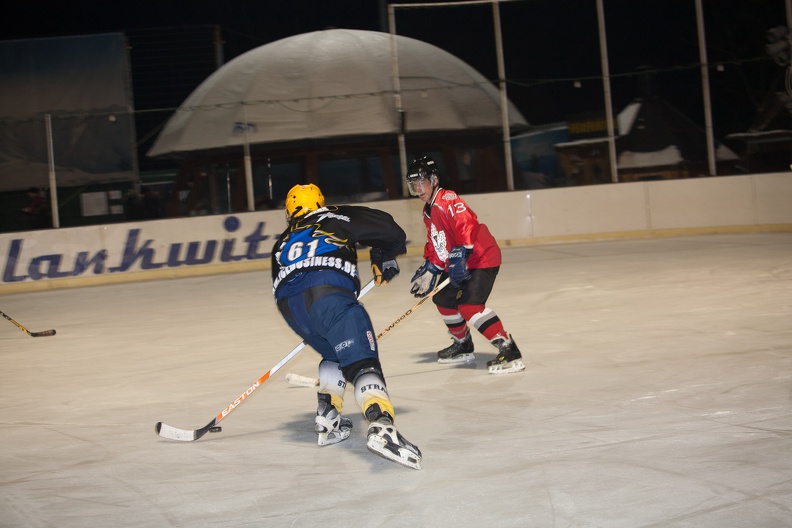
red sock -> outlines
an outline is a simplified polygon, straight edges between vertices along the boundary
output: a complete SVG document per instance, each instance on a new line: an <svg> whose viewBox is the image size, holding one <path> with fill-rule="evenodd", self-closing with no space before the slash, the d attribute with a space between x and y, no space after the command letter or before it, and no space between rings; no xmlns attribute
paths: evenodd
<svg viewBox="0 0 792 528"><path fill-rule="evenodd" d="M453 309L438 307L438 309L443 319L443 321L446 325L450 334L459 341L463 340L469 331L465 318L457 311Z"/></svg>

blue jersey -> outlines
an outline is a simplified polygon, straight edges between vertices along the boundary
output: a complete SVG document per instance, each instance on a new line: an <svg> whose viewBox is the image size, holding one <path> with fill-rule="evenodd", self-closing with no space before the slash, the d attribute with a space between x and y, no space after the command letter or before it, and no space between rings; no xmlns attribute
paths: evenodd
<svg viewBox="0 0 792 528"><path fill-rule="evenodd" d="M361 206L342 205L325 207L295 219L281 235L272 249L272 269L273 293L278 299L293 295L306 288L320 284L331 284L347 288L357 293L360 287L357 252L357 244L381 249L386 260L391 260L406 252L406 234L390 215L382 211Z"/></svg>

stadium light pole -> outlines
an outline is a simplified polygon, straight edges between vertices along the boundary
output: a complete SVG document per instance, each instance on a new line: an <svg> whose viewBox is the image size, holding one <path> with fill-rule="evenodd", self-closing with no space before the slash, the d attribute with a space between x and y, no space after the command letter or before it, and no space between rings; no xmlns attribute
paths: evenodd
<svg viewBox="0 0 792 528"><path fill-rule="evenodd" d="M50 190L50 205L52 220L52 227L56 228L60 228L59 216L56 175L54 157L53 136L51 118L51 114L45 114L45 124L47 141L48 161L48 175Z"/></svg>
<svg viewBox="0 0 792 528"><path fill-rule="evenodd" d="M696 0L695 2L699 45L699 51L701 66L702 87L703 91L706 139L708 158L709 176L717 176L717 170L714 143L712 118L707 56L702 4L701 0Z"/></svg>
<svg viewBox="0 0 792 528"><path fill-rule="evenodd" d="M250 212L255 210L255 202L253 180L252 159L250 149L250 143L248 133L249 129L246 110L246 106L243 102L242 106L243 110L244 128L245 138L243 154L244 172L247 200L247 210ZM233 213L232 212L230 204L229 205L229 214ZM228 191L230 201L230 190L229 193Z"/></svg>
<svg viewBox="0 0 792 528"><path fill-rule="evenodd" d="M407 172L406 146L405 143L405 113L402 105L398 61L398 54L396 46L395 11L396 4L390 4L388 7L388 19L390 39L392 75L394 88L394 99L397 115L400 121L398 124L399 129L397 134L401 173L399 177L402 185L402 196L406 197L410 196L406 179L403 177Z"/></svg>
<svg viewBox="0 0 792 528"><path fill-rule="evenodd" d="M616 157L614 123L611 96L610 80L608 58L606 33L605 28L603 0L597 0L598 27L603 80L603 84L605 103L609 152L609 156L611 168L611 179L613 183L618 183L618 179L617 156Z"/></svg>
<svg viewBox="0 0 792 528"><path fill-rule="evenodd" d="M792 27L792 0L786 0L785 4L786 10L787 27Z"/></svg>
<svg viewBox="0 0 792 528"><path fill-rule="evenodd" d="M502 40L499 5L499 0L492 0L493 18L495 33L495 41L497 53L497 60L499 81L501 112L502 129L504 148L504 153L507 182L507 190L512 191L515 189L514 180L511 147L507 92Z"/></svg>
<svg viewBox="0 0 792 528"><path fill-rule="evenodd" d="M391 49L395 104L400 121L399 125L400 129L398 135L400 159L402 174L406 174L405 131L405 121L406 115L402 106L395 36L395 9L403 7L415 8L420 7L447 7L460 4L464 5L491 4L493 12L500 94L501 122L503 131L504 155L508 190L514 190L514 183L511 148L508 107L508 99L506 93L506 82L501 33L499 7L499 1L517 1L515 0L468 0L459 2L437 2L410 4L388 4L389 29L391 41ZM406 180L402 180L402 185L404 196L409 196Z"/></svg>

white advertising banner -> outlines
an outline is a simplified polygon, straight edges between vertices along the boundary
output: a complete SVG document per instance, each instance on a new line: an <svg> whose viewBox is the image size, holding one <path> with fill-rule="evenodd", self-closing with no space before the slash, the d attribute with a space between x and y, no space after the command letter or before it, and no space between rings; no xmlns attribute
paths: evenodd
<svg viewBox="0 0 792 528"><path fill-rule="evenodd" d="M171 270L188 267L199 267L245 262L254 262L269 259L272 245L285 226L282 210L254 213L165 220L7 234L0 237L0 262L2 266L2 284L13 284L23 282Z"/></svg>
<svg viewBox="0 0 792 528"><path fill-rule="evenodd" d="M705 232L745 232L753 230L792 230L792 176L785 173L618 184L463 196L469 205L503 246L593 239L653 236L675 236ZM268 211L36 231L0 234L0 294L66 285L68 279L79 284L98 282L144 280L270 268L271 248L286 225L283 210ZM364 204L390 213L407 233L408 254L421 256L426 239L422 216L423 203L415 198ZM368 252L360 251L359 259L368 260Z"/></svg>

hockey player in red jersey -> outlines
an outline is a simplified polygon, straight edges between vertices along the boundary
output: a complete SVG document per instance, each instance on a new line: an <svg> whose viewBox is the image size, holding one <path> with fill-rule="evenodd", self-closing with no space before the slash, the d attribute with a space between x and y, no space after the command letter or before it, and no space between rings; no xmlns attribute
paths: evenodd
<svg viewBox="0 0 792 528"><path fill-rule="evenodd" d="M427 229L427 242L424 249L424 262L411 279L411 293L418 297L424 297L433 290L437 282L448 276L452 284L436 293L432 298L453 340L452 345L438 352L438 363L470 362L475 360L474 347L470 332L471 325L494 345L498 351L496 358L487 362L488 370L492 375L519 372L525 369L519 349L495 312L485 306L492 289L501 264L501 250L486 225L479 222L476 215L466 202L454 192L440 187L436 163L432 158L426 156L415 159L409 168L406 177L411 194L417 196L424 202L423 219Z"/></svg>

